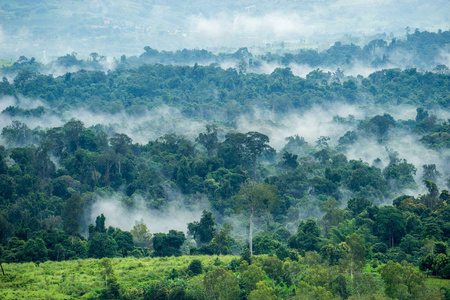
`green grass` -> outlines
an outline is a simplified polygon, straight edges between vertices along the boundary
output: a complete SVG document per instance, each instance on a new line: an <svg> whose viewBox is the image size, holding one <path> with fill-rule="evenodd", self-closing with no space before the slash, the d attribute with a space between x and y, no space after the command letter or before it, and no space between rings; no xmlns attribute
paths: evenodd
<svg viewBox="0 0 450 300"><path fill-rule="evenodd" d="M99 264L99 260L93 259L57 262L50 261L37 265L33 263L3 264L7 276L0 275L0 299L87 299L90 293L103 289L104 282L101 277L102 269ZM151 258L112 258L112 263L114 271L122 288L136 287L167 276L172 269L182 270L186 268L193 259L200 259L205 270L212 269L214 261L217 256L181 256L183 257ZM228 264L235 256L220 256L223 265Z"/></svg>

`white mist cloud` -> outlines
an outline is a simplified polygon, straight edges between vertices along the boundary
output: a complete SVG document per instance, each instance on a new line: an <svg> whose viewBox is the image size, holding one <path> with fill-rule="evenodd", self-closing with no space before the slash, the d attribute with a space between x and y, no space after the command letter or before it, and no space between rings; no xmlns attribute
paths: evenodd
<svg viewBox="0 0 450 300"><path fill-rule="evenodd" d="M282 149L286 143L285 138L291 136L298 135L305 138L306 141L314 146L318 137L323 136L329 136L332 141L336 142L338 138L345 134L346 131L351 130L346 126L341 125L332 122L334 116L338 115L345 117L352 114L356 119L364 118L365 113L361 107L338 103L331 103L327 105L316 105L312 108L302 113L292 113L275 122L266 121L272 117L270 112L257 111L256 116L253 120L247 116L242 116L238 123L238 130L242 132L253 131L257 131L268 135L270 139L270 145L277 150Z"/></svg>
<svg viewBox="0 0 450 300"><path fill-rule="evenodd" d="M4 31L3 30L2 26L0 26L0 45L3 44L4 41L6 40Z"/></svg>
<svg viewBox="0 0 450 300"><path fill-rule="evenodd" d="M131 208L124 205L120 196L108 198L98 198L90 209L90 213L89 220L91 224L95 224L96 217L103 213L106 218L106 226L111 226L120 228L128 231L132 229L136 221L143 220L151 233L155 233L162 232L166 233L171 229L187 232L187 224L194 221L199 221L204 209L211 210L207 199L202 197L193 203L187 204L183 195L172 191L167 199L168 203L164 208L159 210L155 209L148 209L145 204L144 199L140 198L134 199L135 205Z"/></svg>

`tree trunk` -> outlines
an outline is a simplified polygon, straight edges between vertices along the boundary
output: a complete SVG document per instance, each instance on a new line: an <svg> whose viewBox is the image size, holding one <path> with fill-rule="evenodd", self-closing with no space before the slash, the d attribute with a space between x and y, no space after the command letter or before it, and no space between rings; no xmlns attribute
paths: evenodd
<svg viewBox="0 0 450 300"><path fill-rule="evenodd" d="M253 216L254 212L254 208L252 205L251 210L250 220L249 237L249 245L250 253L251 257L253 255L252 238Z"/></svg>
<svg viewBox="0 0 450 300"><path fill-rule="evenodd" d="M0 261L0 265L2 272L3 276L5 276L5 273L1 262Z"/></svg>

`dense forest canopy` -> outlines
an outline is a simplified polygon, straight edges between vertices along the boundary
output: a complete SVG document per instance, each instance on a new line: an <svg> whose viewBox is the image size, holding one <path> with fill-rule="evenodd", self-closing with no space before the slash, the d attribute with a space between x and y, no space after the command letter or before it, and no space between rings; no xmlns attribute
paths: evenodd
<svg viewBox="0 0 450 300"><path fill-rule="evenodd" d="M254 55L244 48L230 54L202 50L160 51L147 46L140 56L121 56L108 71L106 57L94 52L86 59L79 59L75 53L64 55L49 63L42 63L24 56L0 70L4 76L0 84L1 135L0 158L0 265L8 265L0 284L18 284L29 280L9 275L12 266L25 261L43 265L47 261L78 260L80 269L96 259L101 286L89 290L86 286L64 287L62 294L97 299L275 299L304 295L308 299L346 299L350 297L368 297L377 289L377 296L404 299L434 299L450 290L434 290L425 285L423 274L450 279L450 261L447 248L450 235L449 201L450 197L450 76L448 67L441 63L442 51L448 48L450 31L422 32L417 30L404 40L374 40L363 47L338 42L324 51L304 50L293 53ZM125 264L133 264L132 258L141 259L137 269L150 267L149 256L171 265L169 256L219 255L215 261L196 256L187 264L181 263L163 274L149 273L130 283L114 273L113 258L120 257ZM345 73L360 63L375 70L366 76ZM294 63L309 71L302 77L293 73ZM405 52L411 55L407 60L393 60ZM14 291L5 291L4 296L15 297ZM269 64L275 67L269 72L263 70ZM231 259L220 255L240 255Z"/></svg>

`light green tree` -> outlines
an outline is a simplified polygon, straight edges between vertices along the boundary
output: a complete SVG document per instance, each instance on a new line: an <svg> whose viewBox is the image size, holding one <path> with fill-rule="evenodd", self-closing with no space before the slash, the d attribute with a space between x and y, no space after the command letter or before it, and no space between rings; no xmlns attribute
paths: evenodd
<svg viewBox="0 0 450 300"><path fill-rule="evenodd" d="M381 267L380 267L379 271L383 280L385 284L385 292L388 297L401 300L404 299L420 299L420 296L424 289L424 276L420 272L416 270L411 266L403 266L397 263L390 261Z"/></svg>
<svg viewBox="0 0 450 300"><path fill-rule="evenodd" d="M252 264L247 267L246 271L242 272L241 278L244 283L245 291L250 292L257 288L256 287L257 283L263 280L266 276L266 274L264 270L263 270L258 266L254 264Z"/></svg>
<svg viewBox="0 0 450 300"><path fill-rule="evenodd" d="M349 247L348 260L348 264L350 271L352 281L354 273L362 270L364 266L366 261L365 256L365 248L363 240L358 234L354 233L346 238L346 243Z"/></svg>
<svg viewBox="0 0 450 300"><path fill-rule="evenodd" d="M263 281L261 281L256 284L256 289L252 291L249 295L247 299L250 300L276 300L277 298L273 289L267 285L267 283Z"/></svg>
<svg viewBox="0 0 450 300"><path fill-rule="evenodd" d="M239 295L239 286L237 278L232 272L220 267L211 272L207 273L203 280L203 284L206 290L207 294L207 299L233 300L237 299Z"/></svg>
<svg viewBox="0 0 450 300"><path fill-rule="evenodd" d="M117 281L117 277L115 276L114 271L112 267L111 259L107 258L103 258L100 260L100 264L103 269L102 268L101 276L105 283L105 288L102 292L102 298L107 299L113 299L118 297L119 295L119 285Z"/></svg>
<svg viewBox="0 0 450 300"><path fill-rule="evenodd" d="M278 190L276 186L271 185L264 183L257 183L253 181L248 181L240 186L240 191L236 197L239 209L244 209L250 213L249 243L250 254L253 255L253 247L252 243L253 231L253 220L255 212L262 210L270 211L278 201Z"/></svg>
<svg viewBox="0 0 450 300"><path fill-rule="evenodd" d="M145 223L141 222L137 224L130 230L130 232L133 237L133 241L136 247L150 247L151 243L152 234L149 231Z"/></svg>

